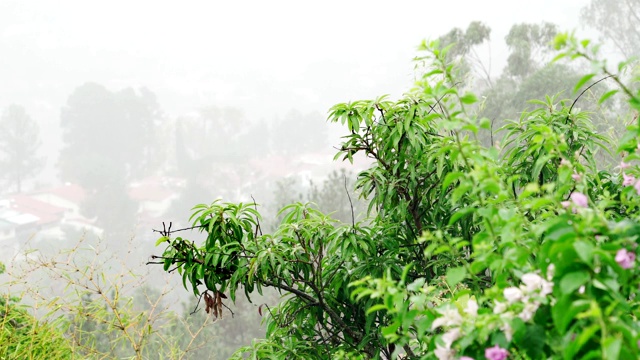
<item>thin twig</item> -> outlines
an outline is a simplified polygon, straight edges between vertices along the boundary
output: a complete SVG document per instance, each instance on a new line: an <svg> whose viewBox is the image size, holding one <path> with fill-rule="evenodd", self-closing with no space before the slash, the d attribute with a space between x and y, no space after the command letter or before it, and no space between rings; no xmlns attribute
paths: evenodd
<svg viewBox="0 0 640 360"><path fill-rule="evenodd" d="M256 217L257 226L256 227L254 235L254 238L258 238L257 237L259 231L260 236L263 236L261 226L258 218ZM254 195L250 195L253 201L254 208L256 211L257 213L257 204L253 196Z"/></svg>
<svg viewBox="0 0 640 360"><path fill-rule="evenodd" d="M573 108L582 95L591 88L597 84L609 78L614 77L613 73L600 79L589 86L581 92L578 96L573 102L569 110L569 114L570 114Z"/></svg>
<svg viewBox="0 0 640 360"><path fill-rule="evenodd" d="M343 174L344 181L344 185L345 191L347 195L350 205L351 212L352 218L352 226L354 233L355 231L355 220L354 209L351 197L350 196L347 186L347 180L346 175Z"/></svg>
<svg viewBox="0 0 640 360"><path fill-rule="evenodd" d="M198 297L198 301L194 309L190 314L191 315L193 315L199 311L199 305L203 296L206 292L206 291L202 293Z"/></svg>
<svg viewBox="0 0 640 360"><path fill-rule="evenodd" d="M157 232L163 235L164 236L168 236L173 233L183 231L196 229L205 227L205 225L198 225L180 229L175 230L171 230L171 222L169 228L170 229L159 230L153 229L152 228L153 232ZM163 225L164 227L164 223L163 221Z"/></svg>

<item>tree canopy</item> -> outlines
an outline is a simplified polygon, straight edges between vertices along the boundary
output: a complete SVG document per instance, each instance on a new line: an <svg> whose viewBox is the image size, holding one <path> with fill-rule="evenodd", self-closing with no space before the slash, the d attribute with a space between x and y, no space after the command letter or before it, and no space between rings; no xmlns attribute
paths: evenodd
<svg viewBox="0 0 640 360"><path fill-rule="evenodd" d="M37 154L41 143L38 124L29 116L23 107L16 105L10 105L2 114L0 121L0 163L4 180L18 192L21 192L24 181L41 171L44 165L44 159Z"/></svg>

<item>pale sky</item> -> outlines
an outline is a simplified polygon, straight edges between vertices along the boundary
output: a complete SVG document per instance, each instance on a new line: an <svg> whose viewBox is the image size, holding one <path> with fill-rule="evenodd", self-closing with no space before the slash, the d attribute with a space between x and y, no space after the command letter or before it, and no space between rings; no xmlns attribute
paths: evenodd
<svg viewBox="0 0 640 360"><path fill-rule="evenodd" d="M0 109L11 103L23 104L31 115L46 123L59 121L59 110L74 89L87 81L95 81L115 90L130 86L144 86L156 93L167 116L174 117L207 105L239 107L252 118L260 117L269 120L294 108L324 113L335 103L390 93L397 97L412 85L412 59L421 40L435 38L456 26L465 28L470 21L481 20L492 28L493 71L498 72L504 62L504 37L512 24L520 22L539 22L543 20L559 23L564 30L578 27L579 10L588 0L498 1L334 1L144 1L126 0L100 1L0 0Z"/></svg>

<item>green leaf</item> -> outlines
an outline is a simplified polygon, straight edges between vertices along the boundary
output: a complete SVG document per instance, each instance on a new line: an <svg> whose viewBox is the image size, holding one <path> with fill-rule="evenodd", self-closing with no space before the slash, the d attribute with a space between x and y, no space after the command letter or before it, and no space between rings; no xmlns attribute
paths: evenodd
<svg viewBox="0 0 640 360"><path fill-rule="evenodd" d="M460 172L449 172L445 177L442 183L442 189L443 191L447 189L453 182L464 176L464 173Z"/></svg>
<svg viewBox="0 0 640 360"><path fill-rule="evenodd" d="M576 84L573 89L573 93L575 93L586 83L593 78L596 74L594 73L590 74L588 74L582 77Z"/></svg>
<svg viewBox="0 0 640 360"><path fill-rule="evenodd" d="M448 268L446 276L446 280L449 285L449 286L453 287L463 280L466 276L466 269L463 267L457 267L455 268Z"/></svg>
<svg viewBox="0 0 640 360"><path fill-rule="evenodd" d="M381 331L384 336L387 337L395 335L397 330L400 328L401 324L399 321L395 321L395 322L389 325L390 326L383 327Z"/></svg>
<svg viewBox="0 0 640 360"><path fill-rule="evenodd" d="M616 89L605 92L598 100L598 105L602 104L605 101L618 92L620 91Z"/></svg>
<svg viewBox="0 0 640 360"><path fill-rule="evenodd" d="M585 284L590 278L590 274L585 271L578 271L574 272L571 272L563 276L560 282L560 287L561 291L565 294L570 294L572 293L581 286Z"/></svg>
<svg viewBox="0 0 640 360"><path fill-rule="evenodd" d="M523 346L526 350L527 354L532 359L539 359L544 358L545 338L545 331L540 325L534 324L526 326L526 332L522 341Z"/></svg>
<svg viewBox="0 0 640 360"><path fill-rule="evenodd" d="M588 341L590 339L600 330L599 324L594 324L585 328L582 328L575 340L570 343L565 352L565 358L573 359L576 355Z"/></svg>
<svg viewBox="0 0 640 360"><path fill-rule="evenodd" d="M157 241L156 240L155 246L157 246L164 242L170 241L169 237L165 236L160 237Z"/></svg>
<svg viewBox="0 0 640 360"><path fill-rule="evenodd" d="M459 210L452 215L449 221L449 225L453 224L462 218L468 215L473 213L476 209L471 207L467 207L460 210Z"/></svg>
<svg viewBox="0 0 640 360"><path fill-rule="evenodd" d="M558 332L563 334L571 323L576 320L576 315L589 309L590 305L590 301L586 300L577 300L572 302L573 295L565 295L556 303L552 309L552 315L554 323Z"/></svg>
<svg viewBox="0 0 640 360"><path fill-rule="evenodd" d="M460 96L460 101L464 104L472 104L478 101L476 95L472 93L466 93L466 94L461 97Z"/></svg>
<svg viewBox="0 0 640 360"><path fill-rule="evenodd" d="M573 245L574 248L579 256L581 260L590 265L592 261L593 257L594 246L590 243L586 242L587 241L577 240Z"/></svg>
<svg viewBox="0 0 640 360"><path fill-rule="evenodd" d="M386 306L383 304L376 304L368 309L366 313L366 315L368 315L374 312L378 311L387 310L387 306Z"/></svg>
<svg viewBox="0 0 640 360"><path fill-rule="evenodd" d="M491 120L487 118L481 118L479 124L480 128L488 130L492 129L491 128Z"/></svg>
<svg viewBox="0 0 640 360"><path fill-rule="evenodd" d="M604 342L604 359L618 360L621 347L623 341L619 338L607 337Z"/></svg>

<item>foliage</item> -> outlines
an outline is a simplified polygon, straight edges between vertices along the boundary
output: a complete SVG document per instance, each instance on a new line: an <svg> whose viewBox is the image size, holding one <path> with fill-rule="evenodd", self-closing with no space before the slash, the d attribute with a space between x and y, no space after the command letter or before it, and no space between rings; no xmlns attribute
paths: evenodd
<svg viewBox="0 0 640 360"><path fill-rule="evenodd" d="M32 305L34 312L40 314L41 321L36 321L15 305L11 305L11 317L29 318L17 329L24 329L25 334L8 331L14 322L9 316L0 324L4 338L0 348L11 359L51 358L114 359L185 359L192 358L215 359L219 355L234 351L219 340L220 334L213 325L219 321L208 316L192 316L187 313L179 314L180 309L171 297L172 284L156 289L148 286L150 278L125 263L127 258L118 258L108 252L103 243L91 245L81 239L74 248L61 250L54 254L32 253L19 268L11 274L13 279L8 288ZM234 345L249 343L245 341Z"/></svg>
<svg viewBox="0 0 640 360"><path fill-rule="evenodd" d="M283 179L277 182L273 201L276 207L275 213L283 207L294 202L309 202L314 204L322 212L328 214L334 219L346 223L352 223L353 220L361 218L366 211L366 203L360 199L357 192L350 191L353 189L355 175L352 171L342 168L343 169L331 171L320 185L312 180L309 180L308 187L305 188L298 177L291 176ZM272 229L270 222L265 228Z"/></svg>
<svg viewBox="0 0 640 360"><path fill-rule="evenodd" d="M257 205L216 202L195 206L191 220L207 237L202 245L166 231L156 244L167 246L160 259L165 271L179 271L186 289L213 299L211 307L220 308L226 295L234 302L240 288L248 299L253 292L272 287L284 294L278 307L259 306L267 321L267 338L237 351L235 358L346 358L479 359L515 359L580 358L627 359L640 357L640 330L638 296L640 281L636 259L640 230L640 173L638 168L640 124L633 123L619 142L620 167L613 170L599 168L595 157L613 141L595 132L589 114L579 111L574 102L549 96L531 103L534 108L504 125L499 146L483 146L477 137L481 129L490 129L490 120L477 116L476 95L459 90L455 68L437 42L421 44L419 61L428 65L415 88L400 100L377 99L338 104L330 110L330 120L345 125L348 132L336 158L351 160L360 152L374 160L372 166L358 175L356 186L370 203L368 223L341 224L308 204L296 203L283 207L281 224L272 234L262 234ZM631 107L640 111L640 96L607 68L591 44L561 33L554 41L560 57L587 59L598 72L586 75L576 83L576 90L593 81L598 73L611 78L628 98ZM599 97L601 103L614 94L610 90Z"/></svg>
<svg viewBox="0 0 640 360"><path fill-rule="evenodd" d="M5 359L67 359L71 357L73 349L72 344L63 335L58 322L47 323L39 321L29 314L27 307L19 303L20 299L3 293L0 297L0 358ZM4 264L0 263L0 274L4 273Z"/></svg>
<svg viewBox="0 0 640 360"><path fill-rule="evenodd" d="M36 155L40 145L39 128L37 123L28 115L23 107L16 105L11 105L4 111L0 120L0 165L3 170L3 177L11 187L15 187L16 192L21 192L23 182L38 173L42 168L44 164L44 159Z"/></svg>
<svg viewBox="0 0 640 360"><path fill-rule="evenodd" d="M549 97L541 109L524 115L521 124L507 126L507 140L519 144L504 151L498 163L490 150L477 148L462 154L473 170L460 176L458 188L475 200L471 209L475 221L483 224L470 239L455 239L446 228L423 236L431 244L425 253L457 253L460 242L469 241L468 253L461 255L464 265L448 269L445 279L450 288L444 294L441 287L425 279L395 278L390 273L381 279L368 278L354 284L356 298L378 298L382 301L371 309L383 309L394 316L394 322L382 330L389 342L410 344L426 358L450 359L463 355L473 358L486 357L492 345L506 350L515 358L588 358L625 359L638 357L638 279L635 255L640 229L638 222L638 199L640 186L632 176L637 174L637 167L628 165L631 160L636 160L638 124L630 126L619 147L624 171L622 184L620 176L596 169L591 151L604 139L593 134L586 116L564 106L557 109ZM583 57L590 61L606 75L611 76L588 41L581 42L562 34L555 44L564 50L560 56ZM638 97L614 77L636 108ZM479 277L490 280L489 286L477 287ZM554 163L545 176L538 176L544 167ZM571 121L571 128L562 127L567 121ZM580 149L571 149L579 143Z"/></svg>

